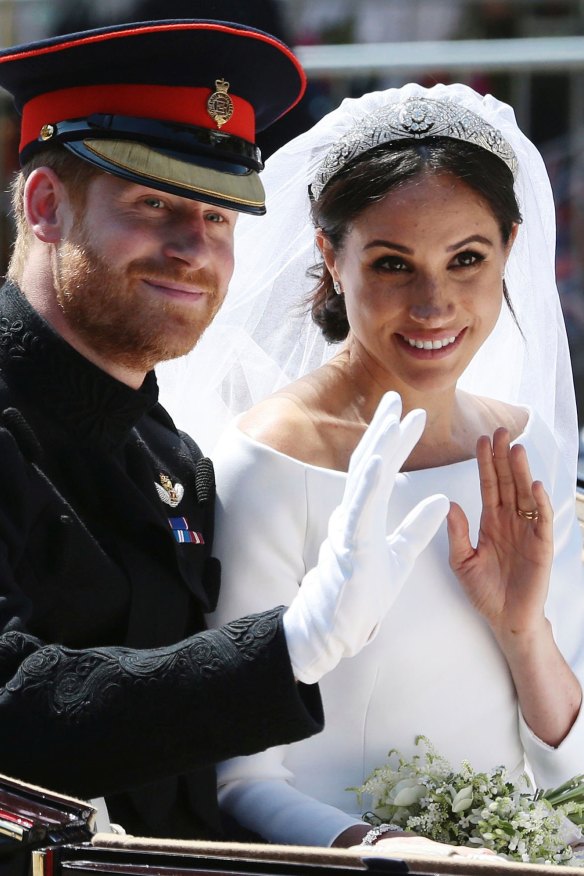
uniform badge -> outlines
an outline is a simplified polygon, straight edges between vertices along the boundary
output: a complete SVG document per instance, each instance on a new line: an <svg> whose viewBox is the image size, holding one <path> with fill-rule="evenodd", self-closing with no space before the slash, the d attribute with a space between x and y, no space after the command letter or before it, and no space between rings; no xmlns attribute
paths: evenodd
<svg viewBox="0 0 584 876"><path fill-rule="evenodd" d="M52 138L55 133L55 127L50 124L44 124L40 130L39 136L42 141L47 141Z"/></svg>
<svg viewBox="0 0 584 876"><path fill-rule="evenodd" d="M172 480L166 475L160 472L160 484L155 482L155 486L158 494L162 502L173 508L177 506L183 498L184 492L184 487L178 482L173 485Z"/></svg>
<svg viewBox="0 0 584 876"><path fill-rule="evenodd" d="M206 544L202 533L190 529L188 521L185 517L168 518L169 525L172 531L172 535L177 543L188 543L202 545Z"/></svg>
<svg viewBox="0 0 584 876"><path fill-rule="evenodd" d="M215 83L216 90L209 97L207 101L207 111L210 116L215 122L218 128L221 128L225 123L229 121L233 114L234 108L232 100L228 93L227 93L231 83L219 78Z"/></svg>

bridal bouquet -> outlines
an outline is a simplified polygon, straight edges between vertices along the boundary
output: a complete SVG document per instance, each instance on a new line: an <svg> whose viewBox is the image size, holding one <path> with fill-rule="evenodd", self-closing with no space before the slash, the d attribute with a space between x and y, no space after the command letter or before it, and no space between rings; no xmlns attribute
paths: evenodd
<svg viewBox="0 0 584 876"><path fill-rule="evenodd" d="M357 793L361 802L365 795L371 798L371 810L363 818L370 823L390 822L419 835L441 842L459 845L489 848L508 860L547 864L579 864L571 845L583 840L580 826L584 824L584 775L579 776L552 790L535 790L526 774L517 781L512 781L503 767L497 767L487 772L475 772L468 762L463 761L458 772L454 771L448 761L437 752L426 737L420 736L415 739L421 751L407 762L395 748L389 752L387 763L372 772L361 787L347 789Z"/></svg>

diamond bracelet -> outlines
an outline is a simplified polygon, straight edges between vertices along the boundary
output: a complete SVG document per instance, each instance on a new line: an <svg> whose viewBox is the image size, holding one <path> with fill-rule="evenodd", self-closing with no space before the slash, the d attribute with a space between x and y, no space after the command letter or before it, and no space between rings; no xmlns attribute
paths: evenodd
<svg viewBox="0 0 584 876"><path fill-rule="evenodd" d="M370 846L375 844L380 837L387 833L394 832L403 832L403 828L395 824L389 823L382 823L370 829L364 836L361 841L360 845Z"/></svg>

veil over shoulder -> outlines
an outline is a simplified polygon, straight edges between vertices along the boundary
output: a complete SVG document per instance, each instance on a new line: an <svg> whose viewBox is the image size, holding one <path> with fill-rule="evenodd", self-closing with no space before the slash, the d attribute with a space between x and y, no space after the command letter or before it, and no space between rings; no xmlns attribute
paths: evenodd
<svg viewBox="0 0 584 876"><path fill-rule="evenodd" d="M305 133L292 140L269 158L262 176L267 196L267 214L262 217L240 216L236 230L235 271L224 306L193 352L157 368L161 399L179 426L192 434L206 453L212 453L215 442L230 419L282 386L325 362L339 347L326 342L308 314L305 302L312 285L306 271L318 260L307 189L328 150L356 121L388 104L419 96L457 102L481 116L499 131L516 152L519 166L515 186L523 221L507 265L505 279L520 329L504 305L497 325L458 382L468 392L534 408L552 430L576 483L578 433L572 374L566 332L555 279L555 217L552 191L542 156L517 125L512 107L489 95L483 97L464 84L436 85L428 89L412 82L401 88L369 93L357 99L347 99Z"/></svg>

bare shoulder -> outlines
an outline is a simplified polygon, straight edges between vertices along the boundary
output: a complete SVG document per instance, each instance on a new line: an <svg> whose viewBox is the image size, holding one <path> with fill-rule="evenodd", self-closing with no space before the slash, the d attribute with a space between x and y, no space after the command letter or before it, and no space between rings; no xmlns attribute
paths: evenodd
<svg viewBox="0 0 584 876"><path fill-rule="evenodd" d="M319 428L320 416L317 398L302 381L297 381L251 408L239 421L238 426L246 434L253 439L299 461L318 465L323 464L322 455L322 436Z"/></svg>
<svg viewBox="0 0 584 876"><path fill-rule="evenodd" d="M500 401L495 399L480 397L474 397L475 409L480 420L481 433L492 435L497 428L506 428L510 435L511 441L515 441L525 431L529 418L529 411L525 408Z"/></svg>

